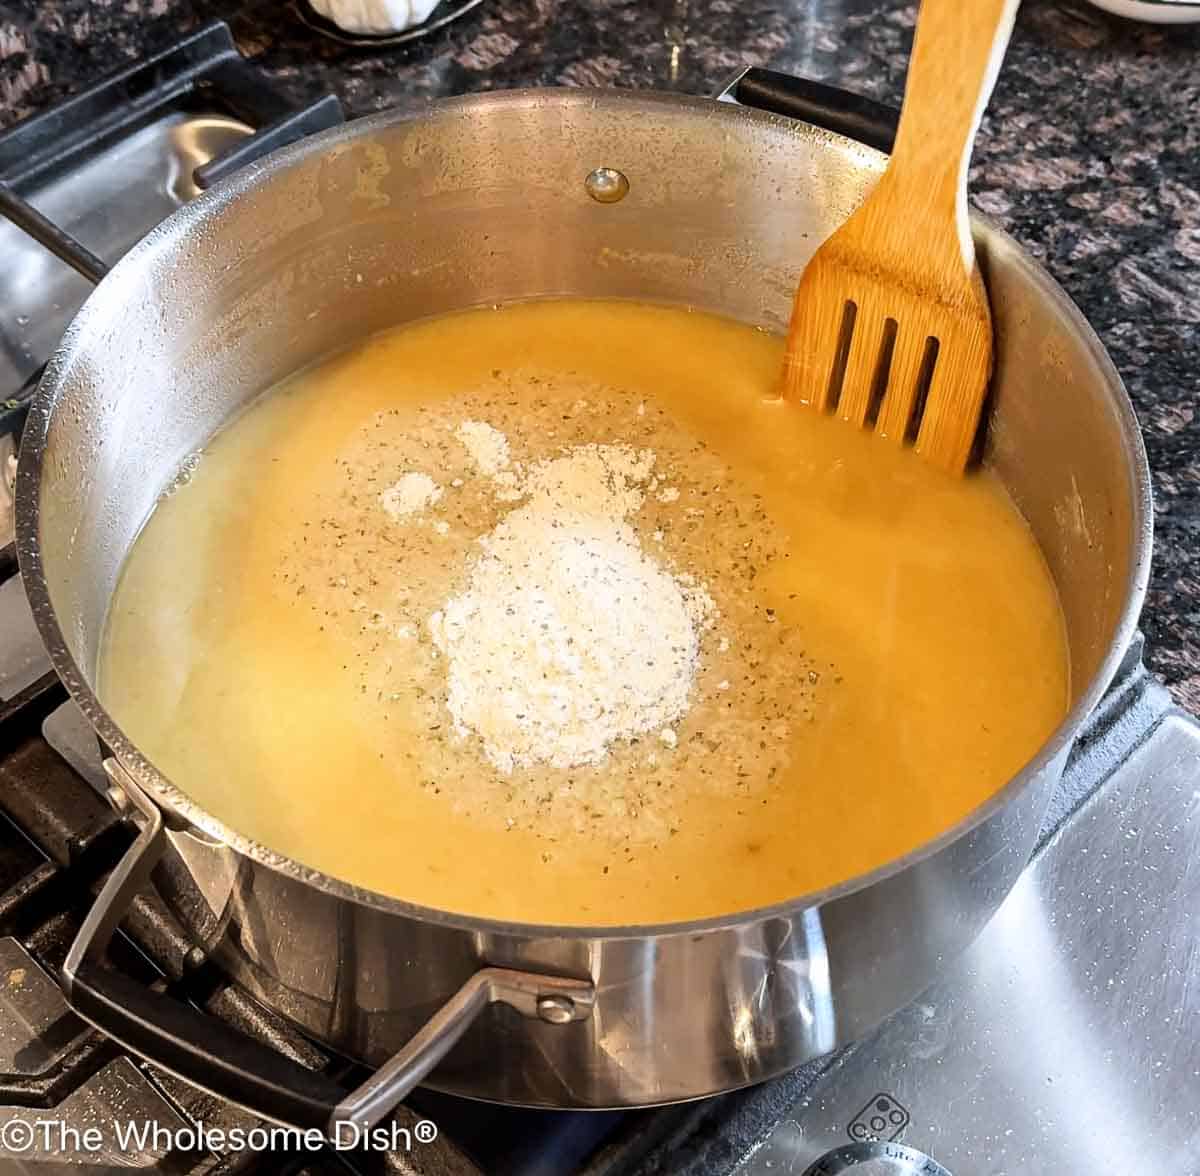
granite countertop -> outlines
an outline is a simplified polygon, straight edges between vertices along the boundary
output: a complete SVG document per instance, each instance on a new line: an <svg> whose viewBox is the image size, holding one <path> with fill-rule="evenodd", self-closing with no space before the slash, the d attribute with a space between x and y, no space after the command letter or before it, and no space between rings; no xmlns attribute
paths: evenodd
<svg viewBox="0 0 1200 1176"><path fill-rule="evenodd" d="M973 171L973 200L1045 263L1095 326L1128 386L1144 431L1155 481L1157 542L1154 573L1144 619L1152 663L1183 705L1200 712L1200 160L1200 26L1148 26L1112 18L1079 0L1025 0L1007 59L979 136ZM534 84L651 86L708 93L741 65L764 65L829 80L897 105L912 35L913 6L888 0L489 0L438 34L405 48L365 51L343 47L308 30L285 0L9 0L0 7L0 127L36 111L210 19L229 20L241 48L297 97L337 91L351 115L458 92Z"/></svg>

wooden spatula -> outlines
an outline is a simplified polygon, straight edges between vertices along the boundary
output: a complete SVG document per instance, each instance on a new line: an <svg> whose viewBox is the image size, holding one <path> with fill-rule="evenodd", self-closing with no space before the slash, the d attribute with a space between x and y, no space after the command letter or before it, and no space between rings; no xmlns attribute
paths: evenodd
<svg viewBox="0 0 1200 1176"><path fill-rule="evenodd" d="M783 395L899 441L912 440L921 455L953 472L963 471L972 449L992 367L992 326L986 292L977 268L968 215L966 185L971 146L1007 45L1019 0L922 0L897 136L887 170L861 207L818 249L802 275L795 297L783 375Z"/></svg>

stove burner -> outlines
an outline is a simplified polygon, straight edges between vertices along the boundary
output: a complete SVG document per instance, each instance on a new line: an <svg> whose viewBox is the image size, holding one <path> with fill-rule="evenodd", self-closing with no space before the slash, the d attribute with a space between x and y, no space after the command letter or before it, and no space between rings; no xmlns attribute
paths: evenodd
<svg viewBox="0 0 1200 1176"><path fill-rule="evenodd" d="M949 1171L926 1154L910 1147L892 1142L867 1141L849 1144L827 1153L807 1169L802 1176L904 1176L952 1176Z"/></svg>

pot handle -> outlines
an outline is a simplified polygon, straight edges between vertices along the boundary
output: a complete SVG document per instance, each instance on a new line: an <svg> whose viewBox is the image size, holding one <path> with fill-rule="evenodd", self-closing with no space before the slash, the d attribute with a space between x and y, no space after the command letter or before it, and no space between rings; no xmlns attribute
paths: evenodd
<svg viewBox="0 0 1200 1176"><path fill-rule="evenodd" d="M739 72L714 95L717 100L748 106L787 116L856 140L886 153L891 152L900 113L893 108L852 92L809 79L760 68L752 67Z"/></svg>
<svg viewBox="0 0 1200 1176"><path fill-rule="evenodd" d="M72 944L62 968L62 987L68 1003L85 1020L139 1055L188 1082L273 1121L300 1128L318 1128L335 1141L346 1138L338 1131L341 1123L362 1131L377 1124L436 1066L490 1003L506 1003L528 1018L559 1024L588 1018L596 995L592 982L495 967L480 968L418 1031L410 1041L358 1088L350 1092L326 1075L306 1068L190 1004L153 989L98 962L134 896L147 881L168 845L161 811L116 762L110 759L104 765L114 784L109 795L138 825L137 837L106 882Z"/></svg>

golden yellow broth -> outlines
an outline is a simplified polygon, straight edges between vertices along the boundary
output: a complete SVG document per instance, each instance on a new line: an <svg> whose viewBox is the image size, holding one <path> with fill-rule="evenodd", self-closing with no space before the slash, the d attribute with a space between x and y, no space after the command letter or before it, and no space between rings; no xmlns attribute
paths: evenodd
<svg viewBox="0 0 1200 1176"><path fill-rule="evenodd" d="M102 698L128 736L182 789L234 830L339 878L422 904L475 915L547 923L625 924L709 917L813 892L884 864L946 830L995 792L1028 761L1066 711L1067 648L1056 594L1035 542L997 480L987 471L956 481L861 431L772 400L783 347L779 338L700 313L623 303L557 301L462 313L397 329L302 374L262 400L214 439L187 482L160 502L133 548L113 602L102 660ZM446 745L436 786L406 767L424 733L363 683L363 649L287 584L280 570L306 550L320 569L334 534L314 524L314 507L367 427L501 379L509 396L505 427L516 444L523 395L571 399L607 389L605 441L621 440L617 406L646 403L679 436L698 443L741 494L758 493L778 556L756 572L753 600L781 626L769 703L786 714L786 770L750 789L719 779L671 779L671 833L614 839L623 808L606 811L595 835L549 836L550 825L499 818L504 802L467 803L475 788L521 795L522 769L502 781L469 741ZM654 816L655 756L614 748L614 763L635 763L647 808L621 818L637 831ZM720 569L707 568L710 591L721 604ZM727 706L750 706L754 692L734 690ZM717 659L712 636L701 656Z"/></svg>

